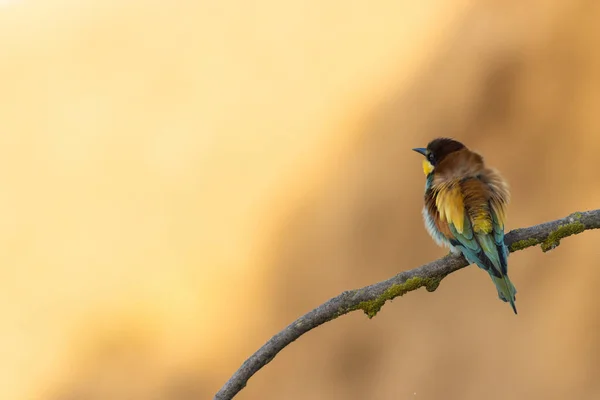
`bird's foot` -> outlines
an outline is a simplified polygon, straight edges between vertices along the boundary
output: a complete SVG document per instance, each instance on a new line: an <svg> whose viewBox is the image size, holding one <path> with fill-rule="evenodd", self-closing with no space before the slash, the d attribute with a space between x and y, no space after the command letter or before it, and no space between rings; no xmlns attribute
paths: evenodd
<svg viewBox="0 0 600 400"><path fill-rule="evenodd" d="M453 246L450 247L449 255L454 255L454 256L462 254L460 250L457 248Z"/></svg>

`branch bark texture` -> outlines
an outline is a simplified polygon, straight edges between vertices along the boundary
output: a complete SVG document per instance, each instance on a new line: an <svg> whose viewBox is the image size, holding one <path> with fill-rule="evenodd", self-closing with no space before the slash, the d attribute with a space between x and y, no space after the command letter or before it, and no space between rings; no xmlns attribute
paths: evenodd
<svg viewBox="0 0 600 400"><path fill-rule="evenodd" d="M373 318L386 302L413 290L423 287L430 292L434 291L445 276L467 266L467 262L463 257L450 254L442 258L414 269L402 272L389 279L359 289L346 291L331 299L299 318L273 337L249 358L242 365L213 398L217 400L228 400L233 398L240 390L244 388L251 377L274 358L281 350L307 332L342 315L362 309L369 318ZM583 212L577 212L561 219L525 228L516 229L506 234L505 242L512 253L539 244L544 253L560 245L560 240L569 236L581 233L586 230L600 228L600 209Z"/></svg>

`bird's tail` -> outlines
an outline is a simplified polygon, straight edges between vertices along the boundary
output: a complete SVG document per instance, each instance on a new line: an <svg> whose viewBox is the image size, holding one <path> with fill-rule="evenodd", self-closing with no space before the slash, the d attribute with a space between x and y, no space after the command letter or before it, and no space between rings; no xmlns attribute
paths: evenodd
<svg viewBox="0 0 600 400"><path fill-rule="evenodd" d="M515 314L517 314L517 310L515 304L516 299L515 298L517 291L507 275L500 278L497 277L490 273L490 275L497 289L499 298L505 302L509 302Z"/></svg>

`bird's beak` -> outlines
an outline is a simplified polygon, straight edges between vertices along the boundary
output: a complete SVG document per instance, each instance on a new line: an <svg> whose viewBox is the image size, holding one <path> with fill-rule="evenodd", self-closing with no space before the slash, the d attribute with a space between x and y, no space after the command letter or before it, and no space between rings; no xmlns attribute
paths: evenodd
<svg viewBox="0 0 600 400"><path fill-rule="evenodd" d="M426 155L427 149L425 148L416 148L412 149L412 150L421 154L424 156Z"/></svg>

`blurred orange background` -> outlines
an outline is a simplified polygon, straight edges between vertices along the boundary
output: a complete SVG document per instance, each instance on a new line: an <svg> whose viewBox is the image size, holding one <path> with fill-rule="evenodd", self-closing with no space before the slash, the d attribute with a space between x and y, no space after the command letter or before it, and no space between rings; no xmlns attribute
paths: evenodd
<svg viewBox="0 0 600 400"><path fill-rule="evenodd" d="M484 155L489 164L500 169L513 188L508 228L524 227L600 206L600 178L595 170L600 149L600 3L589 1L379 1L204 1L200 2L9 0L0 2L0 289L2 294L0 398L36 400L181 400L210 398L249 355L289 322L344 290L365 286L446 254L427 235L420 216L424 183L420 157L409 150L439 136L453 136ZM386 305L373 321L356 312L318 328L285 349L251 380L238 399L600 399L599 232L585 232L546 255L533 248L510 257L511 277L518 289L518 318L497 297L487 275L471 267L447 277L434 294L418 291Z"/></svg>

